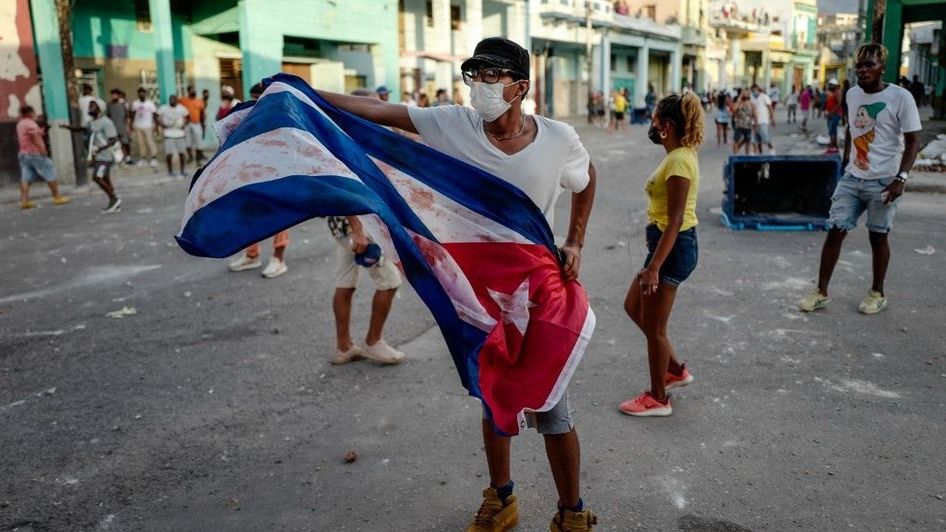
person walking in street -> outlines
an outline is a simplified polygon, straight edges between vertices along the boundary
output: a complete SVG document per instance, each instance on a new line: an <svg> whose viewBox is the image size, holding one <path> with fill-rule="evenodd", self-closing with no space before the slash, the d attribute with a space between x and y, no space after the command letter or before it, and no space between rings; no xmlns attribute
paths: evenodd
<svg viewBox="0 0 946 532"><path fill-rule="evenodd" d="M119 88L113 88L110 94L111 99L106 108L106 116L112 121L115 126L122 149L123 155L122 164L132 164L131 156L129 127L130 121L130 116L128 103L125 99L125 95Z"/></svg>
<svg viewBox="0 0 946 532"><path fill-rule="evenodd" d="M406 360L405 354L395 349L383 340L383 328L392 307L396 292L402 281L400 273L394 263L381 256L380 247L370 241L359 219L355 216L345 217L328 217L327 222L336 243L336 285L333 301L333 312L335 317L337 348L331 364L339 365L365 358L384 365L400 364ZM361 268L366 268L375 286L368 329L363 346L356 345L352 339L350 325L352 304Z"/></svg>
<svg viewBox="0 0 946 532"><path fill-rule="evenodd" d="M183 178L185 174L186 141L185 136L185 125L189 115L188 110L178 102L177 96L172 94L169 98L168 104L162 106L157 110L162 136L164 140L164 148L169 176ZM175 154L180 160L180 173L175 173L173 169L173 161Z"/></svg>
<svg viewBox="0 0 946 532"><path fill-rule="evenodd" d="M756 109L750 100L749 90L742 89L733 108L734 140L733 145L733 153L738 154L740 149L745 145L745 154L749 155L752 143L752 134L757 122Z"/></svg>
<svg viewBox="0 0 946 532"><path fill-rule="evenodd" d="M627 100L625 96L621 90L615 90L612 95L613 101L613 118L609 132L623 130L627 131L628 127L627 122L625 119L625 113L628 107Z"/></svg>
<svg viewBox="0 0 946 532"><path fill-rule="evenodd" d="M791 93L787 97L786 101L787 111L787 119L786 123L797 123L797 112L799 101L799 95L797 87L793 86Z"/></svg>
<svg viewBox="0 0 946 532"><path fill-rule="evenodd" d="M715 122L716 126L717 146L728 146L728 130L732 117L731 107L732 103L731 99L725 91L720 91L715 100L716 110Z"/></svg>
<svg viewBox="0 0 946 532"><path fill-rule="evenodd" d="M811 114L812 102L812 91L810 85L803 89L799 97L799 105L802 116L802 123L801 127L802 131L807 131L807 125Z"/></svg>
<svg viewBox="0 0 946 532"><path fill-rule="evenodd" d="M838 87L838 83L836 79L828 80L827 97L824 110L824 115L826 119L828 132L830 138L829 145L825 153L828 155L838 153L838 146L837 142L838 132L838 127L841 121L842 116L841 105L841 96Z"/></svg>
<svg viewBox="0 0 946 532"><path fill-rule="evenodd" d="M261 274L265 278L275 278L287 272L288 268L285 261L285 252L290 241L289 230L283 230L273 236L273 254ZM231 272L239 272L258 268L263 265L259 259L260 253L260 246L258 242L251 245L238 257L229 263L228 268ZM263 86L258 82L250 88L251 101L257 101L263 92Z"/></svg>
<svg viewBox="0 0 946 532"><path fill-rule="evenodd" d="M692 93L681 96L672 95L664 98L657 105L648 136L652 142L665 148L666 156L644 186L649 199L646 239L648 252L643 268L633 279L628 290L624 306L627 314L646 336L651 388L620 404L620 411L631 416L670 416L673 408L667 390L691 384L695 378L677 358L667 334L667 327L678 288L693 272L698 261L697 223L696 210L699 185L699 172L697 152L703 140L703 112L699 100Z"/></svg>
<svg viewBox="0 0 946 532"><path fill-rule="evenodd" d="M44 130L37 124L35 109L30 106L25 106L20 109L21 116L17 123L15 128L18 147L18 161L20 169L20 209L33 209L37 205L29 199L29 191L31 184L39 178L45 181L51 192L54 205L64 205L72 200L68 197L60 194L53 160L49 156L44 138Z"/></svg>
<svg viewBox="0 0 946 532"><path fill-rule="evenodd" d="M647 115L646 118L650 120L656 105L657 97L653 84L648 84L648 90L645 96L645 103Z"/></svg>
<svg viewBox="0 0 946 532"><path fill-rule="evenodd" d="M157 108L154 102L147 98L147 91L142 87L137 90L137 99L130 105L133 116L132 126L134 134L134 140L138 150L138 166L150 165L152 167L158 167L157 150L154 139L155 119Z"/></svg>
<svg viewBox="0 0 946 532"><path fill-rule="evenodd" d="M180 104L188 111L187 122L185 128L186 150L188 162L195 162L198 167L202 165L204 161L204 156L201 148L203 140L203 125L205 121L205 101L201 98L197 98L197 94L196 89L192 86L187 87L187 97L180 100Z"/></svg>
<svg viewBox="0 0 946 532"><path fill-rule="evenodd" d="M59 126L72 131L85 131L89 136L89 151L88 156L92 164L92 179L106 194L109 201L101 213L108 214L120 212L122 200L115 192L110 177L111 168L115 162L114 145L119 142L117 130L111 119L104 115L104 111L96 100L90 100L87 112L91 119L87 127L76 127L65 125Z"/></svg>
<svg viewBox="0 0 946 532"><path fill-rule="evenodd" d="M755 111L756 126L754 140L757 154L763 154L763 145L767 145L771 154L775 155L775 150L771 140L770 125L774 127L775 125L774 107L773 102L765 92L757 85L753 85L752 90L753 96L752 101Z"/></svg>
<svg viewBox="0 0 946 532"><path fill-rule="evenodd" d="M376 99L320 92L331 104L376 123L419 133L432 148L486 171L519 187L544 214L551 227L557 198L564 189L572 192L571 214L567 240L561 248L563 282L569 282L578 278L586 226L593 202L595 186L595 173L589 157L572 126L538 115L526 116L521 111L521 100L529 90L530 59L528 51L510 40L495 37L482 40L475 48L473 56L460 64L464 82L470 87L472 108L457 106L427 108L392 105ZM597 518L580 498L580 456L578 436L569 412L567 394L550 411L527 414L527 422L543 434L548 458L558 493L557 509L550 524L551 531L588 531L597 523ZM504 531L518 523L518 505L510 470L511 438L497 433L484 412L482 427L490 484L484 491L484 499L468 531Z"/></svg>
<svg viewBox="0 0 946 532"><path fill-rule="evenodd" d="M882 81L888 54L884 45L872 43L859 46L855 53L857 86L851 88L847 96L850 119L842 161L844 172L833 195L828 222L829 230L822 248L817 287L797 304L802 311L810 312L824 308L829 304L828 286L848 232L854 229L861 215L866 211L868 234L872 252L873 281L867 295L857 307L862 314L877 314L888 306L884 283L890 256L889 237L900 196L904 193L906 183L918 152L921 123L915 101L908 90Z"/></svg>

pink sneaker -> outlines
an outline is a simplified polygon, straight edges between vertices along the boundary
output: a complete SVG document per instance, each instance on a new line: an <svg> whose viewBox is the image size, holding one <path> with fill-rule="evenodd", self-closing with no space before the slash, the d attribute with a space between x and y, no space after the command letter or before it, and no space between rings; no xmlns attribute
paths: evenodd
<svg viewBox="0 0 946 532"><path fill-rule="evenodd" d="M645 416L662 417L672 415L672 408L670 404L670 398L669 394L664 402L660 402L652 395L650 391L644 391L638 396L622 403L619 407L620 411L628 415L637 416Z"/></svg>
<svg viewBox="0 0 946 532"><path fill-rule="evenodd" d="M675 388L686 386L694 381L694 377L688 370L685 363L681 365L681 372L679 375L675 375L669 372L666 374L665 381L665 388L668 390Z"/></svg>

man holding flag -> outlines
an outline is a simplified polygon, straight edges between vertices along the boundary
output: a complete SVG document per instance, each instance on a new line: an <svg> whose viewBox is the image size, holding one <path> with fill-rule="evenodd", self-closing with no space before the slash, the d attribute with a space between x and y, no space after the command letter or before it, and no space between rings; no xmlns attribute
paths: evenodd
<svg viewBox="0 0 946 532"><path fill-rule="evenodd" d="M521 110L521 103L529 88L529 54L524 48L504 38L486 38L477 45L473 56L461 65L463 79L471 88L471 108L460 106L421 108L390 104L374 98L319 92L332 105L378 124L419 133L432 148L484 170L517 186L537 205L552 227L556 199L565 188L572 192L571 214L567 240L561 248L562 276L566 282L578 279L585 232L594 197L595 171L588 154L571 126L539 116L525 116ZM559 495L558 510L552 521L551 530L588 530L597 522L596 516L584 506L579 493L580 452L578 438L569 413L567 395L563 395L561 401L550 410L529 415L529 424L543 434L550 466ZM484 493L484 501L468 531L503 531L518 523L518 507L510 474L510 438L496 432L489 420L483 418L482 429L491 483ZM517 295L496 294L496 298L505 311Z"/></svg>

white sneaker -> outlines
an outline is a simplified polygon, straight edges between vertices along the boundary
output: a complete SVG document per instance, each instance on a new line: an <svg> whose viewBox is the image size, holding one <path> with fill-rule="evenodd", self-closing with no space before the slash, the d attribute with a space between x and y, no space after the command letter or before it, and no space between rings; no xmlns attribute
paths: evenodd
<svg viewBox="0 0 946 532"><path fill-rule="evenodd" d="M153 158L150 161L149 166L151 167L155 167L159 166L157 159Z"/></svg>
<svg viewBox="0 0 946 532"><path fill-rule="evenodd" d="M406 358L405 354L393 348L382 339L372 345L366 345L362 350L361 354L366 358L382 364L392 365L402 363Z"/></svg>
<svg viewBox="0 0 946 532"><path fill-rule="evenodd" d="M867 295L860 303L858 307L859 312L866 314L876 314L887 308L887 299L880 293L873 290L870 290Z"/></svg>
<svg viewBox="0 0 946 532"><path fill-rule="evenodd" d="M101 213L109 214L116 213L122 211L120 209L122 201L120 197L116 197L115 201L110 201L108 205Z"/></svg>
<svg viewBox="0 0 946 532"><path fill-rule="evenodd" d="M262 265L258 258L251 258L242 253L238 258L230 262L228 267L231 272L236 272L258 268L262 266Z"/></svg>
<svg viewBox="0 0 946 532"><path fill-rule="evenodd" d="M272 257L262 272L262 276L266 278L273 278L285 273L288 269L285 262L275 257Z"/></svg>
<svg viewBox="0 0 946 532"><path fill-rule="evenodd" d="M351 348L344 352L337 349L335 354L331 361L331 364L336 365L341 365L358 360L362 360L363 358L361 347L353 344Z"/></svg>
<svg viewBox="0 0 946 532"><path fill-rule="evenodd" d="M144 159L139 159L136 164L136 166L141 167L147 166L149 162Z"/></svg>

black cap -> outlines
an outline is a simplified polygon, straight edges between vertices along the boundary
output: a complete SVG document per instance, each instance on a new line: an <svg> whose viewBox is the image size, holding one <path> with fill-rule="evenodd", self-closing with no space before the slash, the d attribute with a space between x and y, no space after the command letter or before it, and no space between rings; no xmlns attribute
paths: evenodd
<svg viewBox="0 0 946 532"><path fill-rule="evenodd" d="M524 78L528 79L530 72L530 61L529 52L517 43L501 37L491 37L482 40L476 45L473 56L461 63L461 70L465 71L484 66L498 67L516 71L521 74Z"/></svg>

